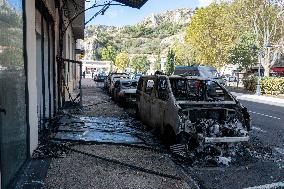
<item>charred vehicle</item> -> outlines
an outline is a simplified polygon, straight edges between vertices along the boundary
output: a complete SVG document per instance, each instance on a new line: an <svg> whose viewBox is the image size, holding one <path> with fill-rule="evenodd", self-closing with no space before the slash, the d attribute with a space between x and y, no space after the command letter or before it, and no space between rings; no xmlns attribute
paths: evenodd
<svg viewBox="0 0 284 189"><path fill-rule="evenodd" d="M118 80L121 79L129 79L129 75L126 73L110 73L106 79L104 84L106 89L109 93L109 94L113 94L114 83Z"/></svg>
<svg viewBox="0 0 284 189"><path fill-rule="evenodd" d="M251 123L250 115L245 107L221 85L217 82L206 78L196 77L169 76L159 75L154 76L142 76L139 81L137 91L137 114L142 121L147 125L157 129L166 143L170 144L179 143L187 144L191 148L195 148L201 143L231 143L249 141L248 131L250 131Z"/></svg>
<svg viewBox="0 0 284 189"><path fill-rule="evenodd" d="M98 73L100 74L96 74L94 77L94 81L98 82L102 82L105 81L106 77L107 79L107 75L104 73Z"/></svg>
<svg viewBox="0 0 284 189"><path fill-rule="evenodd" d="M133 79L123 79L115 82L114 87L114 92L113 97L115 101L123 104L127 103L128 104L132 104L136 102L136 93L138 81Z"/></svg>

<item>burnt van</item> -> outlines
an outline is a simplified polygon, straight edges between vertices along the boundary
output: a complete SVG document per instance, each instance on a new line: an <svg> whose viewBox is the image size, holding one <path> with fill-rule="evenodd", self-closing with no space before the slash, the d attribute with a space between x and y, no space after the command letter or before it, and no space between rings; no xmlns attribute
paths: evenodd
<svg viewBox="0 0 284 189"><path fill-rule="evenodd" d="M154 75L152 76L142 76L138 82L137 93L137 116L147 125L152 128L157 130L162 139L168 144L172 144L178 142L185 142L191 146L201 143L225 143L244 142L249 140L249 133L251 126L251 118L246 108L220 84L216 81L205 78L193 76L176 76Z"/></svg>

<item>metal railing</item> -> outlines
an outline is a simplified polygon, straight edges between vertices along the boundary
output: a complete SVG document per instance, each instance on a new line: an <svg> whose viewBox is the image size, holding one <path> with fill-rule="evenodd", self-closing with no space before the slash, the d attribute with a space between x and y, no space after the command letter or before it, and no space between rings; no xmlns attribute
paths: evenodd
<svg viewBox="0 0 284 189"><path fill-rule="evenodd" d="M57 62L58 62L60 66L60 70L58 70L59 78L58 77L59 83L59 90L62 100L62 104L63 106L67 104L67 103L75 105L76 104L80 104L78 105L82 106L82 89L81 85L82 75L82 62L80 61L73 60L57 57Z"/></svg>

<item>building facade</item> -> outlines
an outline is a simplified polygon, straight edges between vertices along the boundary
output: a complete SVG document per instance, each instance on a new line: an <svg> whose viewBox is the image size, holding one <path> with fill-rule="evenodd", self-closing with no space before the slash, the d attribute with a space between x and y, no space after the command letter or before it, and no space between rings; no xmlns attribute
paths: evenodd
<svg viewBox="0 0 284 189"><path fill-rule="evenodd" d="M92 78L94 75L95 74L103 72L105 73L109 73L110 71L112 62L110 61L105 61L87 60L83 60L82 63L83 61L82 70L84 74L85 72L85 77L88 78Z"/></svg>
<svg viewBox="0 0 284 189"><path fill-rule="evenodd" d="M10 185L23 164L32 154L37 147L40 133L46 129L48 120L53 117L68 99L69 93L78 88L80 77L80 64L76 60L75 47L76 49L76 40L84 38L84 18L85 0L0 0L0 179L0 189L7 189Z"/></svg>

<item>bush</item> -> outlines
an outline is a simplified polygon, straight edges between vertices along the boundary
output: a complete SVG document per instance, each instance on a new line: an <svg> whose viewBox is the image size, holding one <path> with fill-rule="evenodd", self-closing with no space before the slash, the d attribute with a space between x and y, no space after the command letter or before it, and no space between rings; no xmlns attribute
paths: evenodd
<svg viewBox="0 0 284 189"><path fill-rule="evenodd" d="M279 95L284 93L284 78L265 77L261 79L261 89L263 94ZM243 80L244 86L245 89L249 91L254 92L256 91L257 79L259 79L255 76L250 76Z"/></svg>
<svg viewBox="0 0 284 189"><path fill-rule="evenodd" d="M267 94L276 95L283 94L284 92L284 78L278 78L268 77L264 77L266 78L262 78L261 83L262 93Z"/></svg>
<svg viewBox="0 0 284 189"><path fill-rule="evenodd" d="M250 76L244 79L243 80L244 88L249 91L254 92L256 91L257 79L257 77L255 76Z"/></svg>

